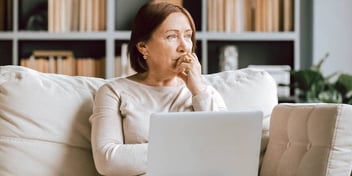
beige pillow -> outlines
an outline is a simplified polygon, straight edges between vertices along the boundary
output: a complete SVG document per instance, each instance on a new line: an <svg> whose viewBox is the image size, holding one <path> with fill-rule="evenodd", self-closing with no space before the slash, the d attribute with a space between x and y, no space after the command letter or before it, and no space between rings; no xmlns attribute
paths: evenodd
<svg viewBox="0 0 352 176"><path fill-rule="evenodd" d="M97 78L77 77L53 74L45 74L24 67L14 66L0 66L0 127L0 175L97 175L92 158L90 140L90 125L88 119L92 111L92 104L94 93L106 80Z"/></svg>

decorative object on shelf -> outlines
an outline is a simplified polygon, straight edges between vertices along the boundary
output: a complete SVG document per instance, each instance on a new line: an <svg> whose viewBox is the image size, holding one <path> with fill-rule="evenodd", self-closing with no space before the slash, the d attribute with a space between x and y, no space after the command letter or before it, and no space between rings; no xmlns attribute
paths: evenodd
<svg viewBox="0 0 352 176"><path fill-rule="evenodd" d="M121 55L115 57L115 77L123 77L131 75L136 73L132 68L130 64L130 59L128 55L128 43L122 43L121 46Z"/></svg>
<svg viewBox="0 0 352 176"><path fill-rule="evenodd" d="M321 67L324 62L329 56L329 54L326 54L317 65L314 65L310 68L296 71L292 71L291 74L293 77L293 87L297 90L296 94L299 100L305 102L312 102L335 103L339 103L352 104L352 75L341 73L336 72L331 75L324 77L321 71ZM337 77L336 81L330 80L334 77Z"/></svg>
<svg viewBox="0 0 352 176"><path fill-rule="evenodd" d="M35 8L33 10L26 21L26 30L33 31L47 31L48 27L48 19L47 4L45 3L41 3L43 4L40 4Z"/></svg>
<svg viewBox="0 0 352 176"><path fill-rule="evenodd" d="M227 45L220 48L220 57L219 65L220 71L223 71L234 70L238 69L238 49L236 46L232 45Z"/></svg>

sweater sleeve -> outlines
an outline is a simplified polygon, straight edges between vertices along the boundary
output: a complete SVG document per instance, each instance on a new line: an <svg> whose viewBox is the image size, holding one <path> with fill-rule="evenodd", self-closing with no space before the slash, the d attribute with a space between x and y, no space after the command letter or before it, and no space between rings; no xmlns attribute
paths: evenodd
<svg viewBox="0 0 352 176"><path fill-rule="evenodd" d="M200 93L192 97L192 102L194 110L195 111L223 111L227 110L226 104L225 104L223 99L221 95L213 87L209 85L207 85L205 89Z"/></svg>
<svg viewBox="0 0 352 176"><path fill-rule="evenodd" d="M146 143L136 144L124 144L124 139L122 121L121 115L119 111L120 100L120 96L108 83L99 89L96 93L93 108L93 113L90 118L90 122L92 127L91 138L94 162L97 169L100 174L105 175L130 176L145 174L147 167L147 150L148 146Z"/></svg>

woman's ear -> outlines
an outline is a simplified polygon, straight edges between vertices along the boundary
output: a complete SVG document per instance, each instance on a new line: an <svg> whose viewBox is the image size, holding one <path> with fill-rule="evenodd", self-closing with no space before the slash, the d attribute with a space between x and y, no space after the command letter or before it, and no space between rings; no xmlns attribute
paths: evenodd
<svg viewBox="0 0 352 176"><path fill-rule="evenodd" d="M143 55L147 55L147 50L146 43L143 41L139 42L136 44L136 46L139 52Z"/></svg>

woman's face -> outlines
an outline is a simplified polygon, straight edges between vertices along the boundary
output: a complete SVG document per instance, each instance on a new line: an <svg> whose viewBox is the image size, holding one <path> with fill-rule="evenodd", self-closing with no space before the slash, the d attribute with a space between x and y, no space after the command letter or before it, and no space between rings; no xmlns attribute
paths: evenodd
<svg viewBox="0 0 352 176"><path fill-rule="evenodd" d="M156 30L152 35L150 40L145 43L145 53L141 53L147 56L147 63L150 71L156 71L157 73L168 74L177 74L178 72L175 68L177 59L184 54L192 52L192 48L193 44L192 39L193 32L188 19L183 13L178 12L176 13L171 13L164 21Z"/></svg>

